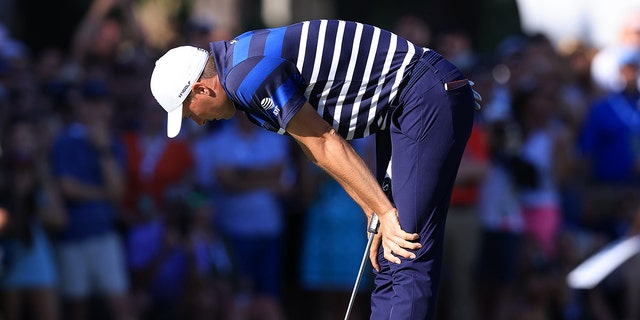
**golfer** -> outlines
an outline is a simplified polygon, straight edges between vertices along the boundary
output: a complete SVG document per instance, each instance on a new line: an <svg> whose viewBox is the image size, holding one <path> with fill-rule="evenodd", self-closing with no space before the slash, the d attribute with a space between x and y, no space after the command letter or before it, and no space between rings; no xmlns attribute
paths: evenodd
<svg viewBox="0 0 640 320"><path fill-rule="evenodd" d="M469 82L459 70L433 50L417 46L388 31L361 23L332 20L313 20L278 28L249 31L230 41L211 42L207 49L184 46L172 49L157 60L151 79L151 91L159 103L168 113L168 137L174 137L179 133L182 119L190 118L202 126L209 120L230 119L236 111L244 112L254 124L277 133L293 137L312 161L339 182L370 219L375 212L380 218L379 232L370 250L370 259L375 270L375 287L372 294L372 319L433 319L440 277L444 227L451 192L463 151L471 131L474 114L474 95ZM383 173L392 157L392 200L388 199L373 174L345 140L366 137L377 133L378 172Z"/></svg>

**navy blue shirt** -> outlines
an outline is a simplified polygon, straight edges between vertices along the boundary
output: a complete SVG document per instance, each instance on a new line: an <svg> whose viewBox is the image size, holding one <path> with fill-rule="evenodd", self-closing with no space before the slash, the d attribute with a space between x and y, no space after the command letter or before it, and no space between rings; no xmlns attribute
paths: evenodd
<svg viewBox="0 0 640 320"><path fill-rule="evenodd" d="M55 141L52 152L52 168L54 176L58 178L69 177L77 180L85 184L97 186L103 185L104 180L101 168L98 150L88 141L85 126L78 124L70 124ZM105 200L85 201L77 201L65 200L65 207L68 217L67 226L61 235L61 240L66 241L82 240L94 236L98 236L114 230L116 213L116 207L111 203ZM124 146L120 143L114 143L112 150L122 168L124 168L125 158Z"/></svg>
<svg viewBox="0 0 640 320"><path fill-rule="evenodd" d="M410 71L411 66L426 49L415 45L391 32L369 25L354 22L331 20L313 20L278 28L251 31L243 34L230 41L212 42L210 46L221 83L238 110L244 111L255 124L284 135L287 124L307 100L327 122L345 139L351 139L364 137L386 127L389 108Z"/></svg>
<svg viewBox="0 0 640 320"><path fill-rule="evenodd" d="M640 158L640 111L637 104L639 100L637 96L629 97L619 93L615 93L607 96L594 104L584 122L579 141L579 148L584 155L591 159L592 175L596 181L623 184L640 184L640 177L634 173L635 162Z"/></svg>

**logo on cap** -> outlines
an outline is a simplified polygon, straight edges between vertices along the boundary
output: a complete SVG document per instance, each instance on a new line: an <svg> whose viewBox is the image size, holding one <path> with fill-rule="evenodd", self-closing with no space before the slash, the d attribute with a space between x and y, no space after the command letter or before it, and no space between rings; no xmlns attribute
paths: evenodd
<svg viewBox="0 0 640 320"><path fill-rule="evenodd" d="M190 87L191 81L189 80L187 84L184 86L182 90L178 96L179 97L181 98L182 96L188 89Z"/></svg>

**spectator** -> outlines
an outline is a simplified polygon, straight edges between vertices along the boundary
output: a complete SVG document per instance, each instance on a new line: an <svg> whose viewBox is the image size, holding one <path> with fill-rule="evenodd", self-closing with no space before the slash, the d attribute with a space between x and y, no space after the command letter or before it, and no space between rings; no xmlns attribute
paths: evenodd
<svg viewBox="0 0 640 320"><path fill-rule="evenodd" d="M563 119L568 127L569 132L573 135L577 133L591 102L602 94L601 90L595 83L591 75L591 68L593 57L597 52L597 50L585 43L576 40L572 41L567 41L560 46L558 50L564 62L564 67L560 68L563 74L562 77L566 79L567 83L561 90L561 98L567 106L563 113Z"/></svg>
<svg viewBox="0 0 640 320"><path fill-rule="evenodd" d="M482 74L482 68L487 68L486 75L478 77L478 88L483 96L483 107L481 111L481 119L486 131L488 158L487 168L483 179L478 186L477 210L480 222L480 233L478 253L476 260L475 283L478 315L479 319L493 320L508 319L514 316L515 312L514 304L516 300L518 271L523 239L524 222L518 199L518 184L517 165L521 163L517 155L521 144L519 128L514 121L511 111L512 94L523 81L526 75L524 61L527 38L519 35L513 35L504 38L498 47L495 55L478 61L486 64L477 66L476 70Z"/></svg>
<svg viewBox="0 0 640 320"><path fill-rule="evenodd" d="M594 102L581 130L579 138L579 148L584 161L587 165L586 174L589 178L589 203L584 222L595 228L598 222L609 221L606 225L612 227L606 232L612 237L620 236L621 230L615 230L614 221L620 221L628 227L630 223L629 217L618 216L620 206L633 199L640 183L640 153L637 142L640 138L640 111L636 108L640 95L638 91L638 79L640 64L640 52L635 50L628 50L618 56L619 73L625 84L623 89L612 92Z"/></svg>
<svg viewBox="0 0 640 320"><path fill-rule="evenodd" d="M146 215L153 217L158 211L164 211L163 205L165 198L173 189L177 189L190 182L191 170L194 160L189 145L179 139L167 140L165 133L165 117L157 109L156 102L149 94L147 100L143 99L144 104L141 108L146 116L144 121L134 130L129 130L123 133L123 141L126 148L127 162L127 169L126 173L127 191L124 200L124 204L127 211L127 220L132 223L145 220Z"/></svg>
<svg viewBox="0 0 640 320"><path fill-rule="evenodd" d="M213 154L213 172L218 188L219 195L216 199L216 222L225 237L230 240L231 247L236 256L240 275L247 285L243 298L249 298L245 307L242 301L237 301L240 312L246 311L246 316L272 320L283 318L281 284L282 257L281 242L284 225L283 219L284 211L281 200L288 188L283 179L284 168L289 160L287 141L252 124L243 114L216 133L215 145L218 150L225 150Z"/></svg>
<svg viewBox="0 0 640 320"><path fill-rule="evenodd" d="M599 50L593 58L591 66L591 75L595 83L603 92L616 91L622 90L625 87L624 80L620 78L619 69L619 56L630 50L640 50L640 10L632 10L623 18L623 22L618 34L618 38L612 43L607 45Z"/></svg>
<svg viewBox="0 0 640 320"><path fill-rule="evenodd" d="M568 167L569 161L567 154L570 149L570 143L567 139L566 128L557 124L554 112L558 109L557 91L546 91L541 84L537 84L534 88L517 92L513 100L513 112L522 134L522 144L520 152L521 159L530 165L533 170L529 182L519 190L518 195L525 222L525 233L533 239L546 259L555 259L556 238L559 232L562 220L561 201L558 186L563 175L570 171Z"/></svg>
<svg viewBox="0 0 640 320"><path fill-rule="evenodd" d="M186 213L171 210L165 206L169 201L169 196L183 189L190 181L193 158L189 145L178 139L167 140L164 132L165 120L161 113L156 112L157 107L152 97L148 96L142 108L147 116L138 129L125 132L123 137L127 158L127 193L124 199L128 227L127 234L127 250L133 290L136 296L137 307L145 318L167 317L178 314L180 301L178 294L184 291L185 284L188 279L188 263L186 243L188 235L180 231L180 225L173 223Z"/></svg>
<svg viewBox="0 0 640 320"><path fill-rule="evenodd" d="M120 237L117 231L118 208L121 203L125 190L124 160L124 146L112 131L110 121L113 109L109 99L107 88L98 79L86 83L74 106L74 119L59 135L54 143L52 155L52 167L55 179L61 190L68 217L67 225L60 234L57 245L60 269L62 297L69 303L68 319L87 319L87 303L94 293L99 293L105 298L113 319L133 319L128 298L128 281L123 250Z"/></svg>
<svg viewBox="0 0 640 320"><path fill-rule="evenodd" d="M132 226L129 231L127 242L127 249L129 265L136 296L137 308L142 319L166 320L173 319L183 319L186 311L184 299L190 274L188 246L188 231L185 219L185 206L180 198L169 197L165 199L162 211L150 211L145 220Z"/></svg>
<svg viewBox="0 0 640 320"><path fill-rule="evenodd" d="M602 94L592 79L590 70L592 57L597 50L583 43L570 42L560 47L559 51L563 56L566 66L560 69L561 77L556 70L556 75L566 80L565 85L560 90L560 99L565 107L560 112L562 124L566 127L567 139L571 145L567 151L570 157L574 160L578 158L578 151L575 145L579 131L592 102ZM583 202L582 198L585 184L585 178L578 161L574 161L571 171L563 173L559 186L562 198L563 228L566 236L575 237L577 232L582 232L580 221L583 209ZM572 240L565 239L570 243L576 243Z"/></svg>
<svg viewBox="0 0 640 320"><path fill-rule="evenodd" d="M30 315L30 319L45 320L61 319L58 305L57 274L53 251L49 238L49 232L54 232L63 227L66 218L60 197L48 171L46 159L46 146L41 143L35 128L35 124L25 119L14 119L7 131L8 137L0 173L3 179L0 188L0 210L8 215L9 222L7 226L0 228L0 242L2 246L3 267L1 281L3 297L2 312L3 319L12 320L21 320ZM29 308L23 309L26 304Z"/></svg>
<svg viewBox="0 0 640 320"><path fill-rule="evenodd" d="M558 248L563 217L561 198L559 188L563 178L571 172L570 143L566 128L557 118L559 109L557 85L547 87L537 79L535 87L516 92L513 101L513 113L522 133L522 143L518 156L529 169L526 175L522 174L526 183L522 184L518 190L518 197L524 220L524 231L525 239L522 249L518 287L522 289L518 304L518 311L529 317L534 318L544 315L560 314L563 307L559 297L565 287L564 276L560 271Z"/></svg>
<svg viewBox="0 0 640 320"><path fill-rule="evenodd" d="M491 159L487 173L480 186L478 198L478 211L481 221L481 238L480 249L477 262L478 266L477 281L478 289L477 293L480 319L493 320L510 319L516 315L515 304L517 292L517 281L519 274L519 262L522 252L524 225L524 220L518 200L518 183L517 166L520 162L516 156L518 140L518 132L509 116L505 115L499 120L495 119L488 124L489 147Z"/></svg>
<svg viewBox="0 0 640 320"><path fill-rule="evenodd" d="M618 72L623 84L622 89L610 92L593 103L580 131L578 146L586 166L585 175L587 179L584 210L581 222L591 233L604 239L604 243L616 240L630 233L633 222L640 207L637 198L640 187L640 154L638 146L640 139L640 112L637 107L640 100L640 94L638 88L638 79L640 66L639 51L630 49L620 51L617 60ZM627 319L628 314L636 314L637 310L632 309L635 302L630 302L617 306L609 302L622 290L636 290L637 282L627 279L621 280L613 274L607 282L591 293L589 305L601 307L593 310L601 316L605 315Z"/></svg>
<svg viewBox="0 0 640 320"><path fill-rule="evenodd" d="M190 319L211 319L230 320L235 318L233 297L238 288L238 275L235 255L231 249L227 239L222 236L216 226L212 222L212 206L208 196L199 192L192 192L188 202L192 216L190 232L190 251L192 255L193 263L192 279L190 288L192 296L188 308L191 312Z"/></svg>
<svg viewBox="0 0 640 320"><path fill-rule="evenodd" d="M138 44L144 40L142 30L134 16L131 0L92 0L89 8L79 23L73 36L71 48L71 58L84 67L94 64L113 66L127 58L134 57L131 50L136 49Z"/></svg>
<svg viewBox="0 0 640 320"><path fill-rule="evenodd" d="M144 96L139 94L149 89L143 84L148 77L148 69L151 64L147 54L147 39L134 13L133 0L91 0L88 8L79 22L72 36L69 52L70 63L82 75L92 77L95 73L104 78L111 90L110 95L116 111L113 118L114 129L119 131L130 129L136 125L133 115L142 112L138 106L145 105Z"/></svg>

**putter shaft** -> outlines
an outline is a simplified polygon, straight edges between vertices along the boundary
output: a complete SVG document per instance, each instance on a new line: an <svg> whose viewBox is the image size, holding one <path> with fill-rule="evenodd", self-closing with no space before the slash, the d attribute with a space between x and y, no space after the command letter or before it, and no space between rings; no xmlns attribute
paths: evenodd
<svg viewBox="0 0 640 320"><path fill-rule="evenodd" d="M348 306L346 314L344 319L348 320L351 312L357 291L366 263L369 251L372 244L374 238L378 231L379 223L378 216L374 213L368 228L368 240L366 246L360 266Z"/></svg>

